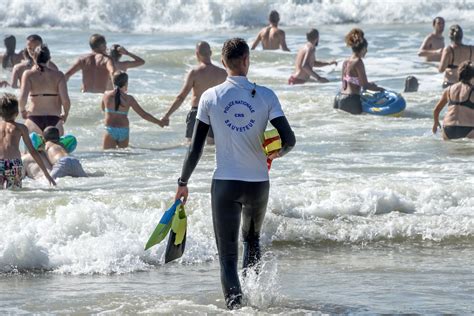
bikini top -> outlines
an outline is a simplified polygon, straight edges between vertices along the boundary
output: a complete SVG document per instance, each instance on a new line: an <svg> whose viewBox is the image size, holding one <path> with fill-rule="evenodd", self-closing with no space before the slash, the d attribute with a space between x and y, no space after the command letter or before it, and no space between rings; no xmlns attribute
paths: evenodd
<svg viewBox="0 0 474 316"><path fill-rule="evenodd" d="M357 86L361 86L359 79L357 76L350 76L349 73L345 73L342 80L343 80L343 85L345 82L345 84L349 83ZM345 72L345 68L346 68L347 61L345 61L343 65L343 72ZM345 87L344 88L345 90Z"/></svg>
<svg viewBox="0 0 474 316"><path fill-rule="evenodd" d="M451 50L452 54L452 61L448 66L447 64L447 68L452 69L457 69L458 67L458 65L455 65L454 62L455 57L454 48L451 46L447 47ZM470 55L469 60L472 60L472 46L470 46Z"/></svg>
<svg viewBox="0 0 474 316"><path fill-rule="evenodd" d="M105 112L107 113L111 113L116 114L123 115L127 116L128 114L128 112L124 111L120 111L112 109L106 108L105 107Z"/></svg>
<svg viewBox="0 0 474 316"><path fill-rule="evenodd" d="M474 102L472 101L471 100L471 96L474 90L474 89L472 86L468 97L465 101L455 101L451 100L450 95L450 90L448 90L448 96L449 106L451 106L458 105L467 107L471 109L474 109Z"/></svg>

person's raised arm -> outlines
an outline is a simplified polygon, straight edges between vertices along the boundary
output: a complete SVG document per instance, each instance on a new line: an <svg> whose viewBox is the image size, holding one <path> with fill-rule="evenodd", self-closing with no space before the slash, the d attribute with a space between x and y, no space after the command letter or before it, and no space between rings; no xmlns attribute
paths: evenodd
<svg viewBox="0 0 474 316"><path fill-rule="evenodd" d="M277 130L281 140L282 144L282 148L276 152L271 154L268 158L272 160L279 157L283 156L292 150L296 143L296 139L294 133L291 128L285 116L281 116L269 121Z"/></svg>
<svg viewBox="0 0 474 316"><path fill-rule="evenodd" d="M18 64L13 67L11 79L11 87L16 89L19 88L18 83L19 80L21 80L20 75L20 67L23 67L23 63L19 63L21 64Z"/></svg>
<svg viewBox="0 0 474 316"><path fill-rule="evenodd" d="M445 71L449 63L449 60L452 58L451 49L449 49L450 46L443 48L443 50L441 56L440 65L439 63L438 71L441 73Z"/></svg>
<svg viewBox="0 0 474 316"><path fill-rule="evenodd" d="M438 127L442 127L441 126L439 122L439 117L440 113L448 101L449 88L445 89L441 97L441 98L436 105L433 112L433 117L434 121L432 129L432 133L433 131L434 135L437 131Z"/></svg>
<svg viewBox="0 0 474 316"><path fill-rule="evenodd" d="M281 39L280 43L281 49L284 51L288 51L289 53L290 49L287 46L286 39L286 35L284 31L282 30L280 30L280 39Z"/></svg>
<svg viewBox="0 0 474 316"><path fill-rule="evenodd" d="M187 75L185 79L185 82L180 92L175 99L175 100L167 112L163 117L162 120L165 125L169 125L169 119L172 114L173 113L180 107L191 90L194 85L194 70L191 70Z"/></svg>
<svg viewBox="0 0 474 316"><path fill-rule="evenodd" d="M162 121L156 118L152 115L145 111L132 96L129 96L131 101L131 108L142 118L150 122L158 125L161 127L165 126L164 125Z"/></svg>
<svg viewBox="0 0 474 316"><path fill-rule="evenodd" d="M187 200L188 196L188 192L187 183L191 175L198 163L202 155L203 150L209 129L210 126L196 118L196 123L194 129L192 140L185 157L181 173L181 176L178 181L178 189L175 198L175 200L183 198L183 204L185 204Z"/></svg>
<svg viewBox="0 0 474 316"><path fill-rule="evenodd" d="M260 31L257 36L253 43L252 42L251 50L254 50L259 44L261 40L261 31Z"/></svg>
<svg viewBox="0 0 474 316"><path fill-rule="evenodd" d="M302 64L302 68L309 76L313 77L318 81L322 83L330 82L329 81L329 80L320 76L315 72L310 64L311 53L312 54L314 54L315 50L314 48L309 48L311 49L306 49Z"/></svg>
<svg viewBox="0 0 474 316"><path fill-rule="evenodd" d="M27 119L27 114L26 107L27 101L31 88L31 83L29 77L30 71L28 70L23 73L23 75L21 81L21 86L19 102L19 110L23 119Z"/></svg>
<svg viewBox="0 0 474 316"><path fill-rule="evenodd" d="M67 84L65 78L66 77L62 74L58 87L59 96L63 109L63 113L61 117L62 117L64 123L65 123L68 117L71 105L70 100L68 93Z"/></svg>
<svg viewBox="0 0 474 316"><path fill-rule="evenodd" d="M27 127L26 126L22 124L17 124L20 128L22 138L24 143L31 155L42 171L50 183L51 184L55 186L56 184L54 180L50 175L45 165L38 152L34 147L29 136Z"/></svg>
<svg viewBox="0 0 474 316"><path fill-rule="evenodd" d="M82 66L82 62L81 59L78 59L74 64L65 74L65 80L68 81L72 75L73 75L80 70L81 70Z"/></svg>
<svg viewBox="0 0 474 316"><path fill-rule="evenodd" d="M126 55L132 58L134 60L132 61L127 61L119 62L121 66L125 69L127 69L141 66L145 64L145 60L144 60L138 56L126 50L125 48L121 47L119 49L119 53Z"/></svg>
<svg viewBox="0 0 474 316"><path fill-rule="evenodd" d="M113 77L116 70L113 60L109 57L107 56L106 68L109 73L110 81L112 84L113 82Z"/></svg>

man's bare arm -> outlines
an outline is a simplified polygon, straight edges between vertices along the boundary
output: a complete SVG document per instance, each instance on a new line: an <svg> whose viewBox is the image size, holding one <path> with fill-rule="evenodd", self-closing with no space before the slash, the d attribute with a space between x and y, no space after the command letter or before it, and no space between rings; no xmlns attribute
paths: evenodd
<svg viewBox="0 0 474 316"><path fill-rule="evenodd" d="M31 89L31 84L29 79L29 75L30 71L28 70L23 73L23 75L21 81L21 86L19 102L19 109L23 119L27 118L26 106L28 97Z"/></svg>
<svg viewBox="0 0 474 316"><path fill-rule="evenodd" d="M323 61L315 61L314 66L315 67L322 67L332 65L337 65L337 61L334 60L329 62Z"/></svg>
<svg viewBox="0 0 474 316"><path fill-rule="evenodd" d="M183 86L182 89L171 106L170 108L162 119L165 124L169 126L169 118L182 104L194 85L194 70L191 70L187 75Z"/></svg>
<svg viewBox="0 0 474 316"><path fill-rule="evenodd" d="M72 75L73 75L77 72L82 68L81 63L81 59L78 59L75 63L65 74L65 80L68 81Z"/></svg>
<svg viewBox="0 0 474 316"><path fill-rule="evenodd" d="M59 91L59 95L63 109L62 120L63 118L64 123L65 123L68 117L70 109L71 104L70 103L70 99L68 94L67 85L66 81L64 76L60 79L58 89Z"/></svg>
<svg viewBox="0 0 474 316"><path fill-rule="evenodd" d="M16 89L19 88L18 83L18 82L21 78L20 77L20 67L24 66L22 64L18 64L13 67L13 68L11 80L11 87Z"/></svg>
<svg viewBox="0 0 474 316"><path fill-rule="evenodd" d="M429 36L427 36L424 40L422 44L419 49L418 54L419 57L440 57L443 49L442 48L438 49L431 49L430 47L431 41L431 37Z"/></svg>
<svg viewBox="0 0 474 316"><path fill-rule="evenodd" d="M288 51L288 52L290 51L288 47L287 46L286 40L286 36L284 31L280 30L280 40L281 38L280 42L281 48L283 51Z"/></svg>
<svg viewBox="0 0 474 316"><path fill-rule="evenodd" d="M253 50L258 46L261 41L261 31L260 31L257 36L257 37L254 41L251 47L251 50Z"/></svg>
<svg viewBox="0 0 474 316"><path fill-rule="evenodd" d="M314 54L314 49L307 49L302 63L302 68L309 76L313 77L318 81L323 82L327 81L328 80L318 75L312 68L309 62L311 54Z"/></svg>

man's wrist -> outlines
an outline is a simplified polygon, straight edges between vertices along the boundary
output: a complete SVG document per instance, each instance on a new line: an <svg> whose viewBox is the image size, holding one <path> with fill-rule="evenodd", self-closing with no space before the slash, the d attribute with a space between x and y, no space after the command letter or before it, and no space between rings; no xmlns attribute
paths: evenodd
<svg viewBox="0 0 474 316"><path fill-rule="evenodd" d="M178 181L177 179L178 186L182 187L187 186L188 181L187 183L187 181L184 181L180 178L182 177L178 178Z"/></svg>

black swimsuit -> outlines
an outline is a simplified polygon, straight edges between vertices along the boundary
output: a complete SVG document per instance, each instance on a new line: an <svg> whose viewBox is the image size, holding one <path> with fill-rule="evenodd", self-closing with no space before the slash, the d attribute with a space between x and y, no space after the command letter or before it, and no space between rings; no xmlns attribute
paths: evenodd
<svg viewBox="0 0 474 316"><path fill-rule="evenodd" d="M474 131L474 127L466 126L444 126L443 129L446 136L450 139L454 139L465 138L473 129ZM471 101L471 96L474 90L471 86L471 90L468 97L465 101L452 101L449 97L450 91L448 91L448 97L449 105L447 106L464 106L474 110L474 102Z"/></svg>

